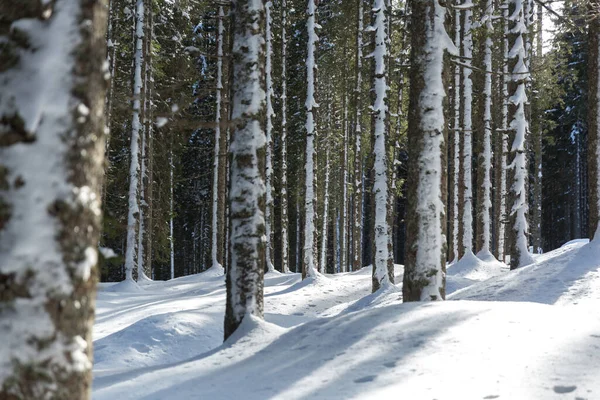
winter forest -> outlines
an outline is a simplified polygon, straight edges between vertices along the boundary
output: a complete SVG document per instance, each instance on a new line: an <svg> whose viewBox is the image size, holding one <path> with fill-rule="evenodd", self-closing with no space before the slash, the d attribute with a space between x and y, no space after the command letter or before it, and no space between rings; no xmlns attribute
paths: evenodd
<svg viewBox="0 0 600 400"><path fill-rule="evenodd" d="M600 399L600 167L600 4L595 0L109 0L0 0L0 400L79 399L384 399L408 396L417 399Z"/></svg>

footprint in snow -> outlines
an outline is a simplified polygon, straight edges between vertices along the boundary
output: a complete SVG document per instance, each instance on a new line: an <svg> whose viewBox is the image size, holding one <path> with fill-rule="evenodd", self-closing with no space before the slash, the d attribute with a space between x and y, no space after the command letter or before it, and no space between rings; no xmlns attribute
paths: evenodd
<svg viewBox="0 0 600 400"><path fill-rule="evenodd" d="M374 375L368 375L354 380L354 383L362 383L371 382L375 380L376 376Z"/></svg>
<svg viewBox="0 0 600 400"><path fill-rule="evenodd" d="M573 385L571 386L567 386L557 385L553 387L554 392L557 393L561 394L570 393L576 390L577 386Z"/></svg>

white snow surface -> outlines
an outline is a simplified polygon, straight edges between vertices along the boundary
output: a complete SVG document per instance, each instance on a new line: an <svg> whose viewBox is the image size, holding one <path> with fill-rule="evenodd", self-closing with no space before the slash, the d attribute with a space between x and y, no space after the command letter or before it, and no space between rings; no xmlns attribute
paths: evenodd
<svg viewBox="0 0 600 400"><path fill-rule="evenodd" d="M371 295L371 268L335 275L321 275L301 281L298 274L269 273L265 275L265 321L248 317L226 343L222 343L225 290L222 271L217 269L165 282L152 282L139 292L107 292L112 284L102 284L97 303L98 314L94 332L95 356L93 399L133 399L392 399L405 392L417 399L593 399L599 396L600 362L600 245L578 241L537 257L535 264L510 272L504 270L481 283L451 274L458 264L448 267L448 289L457 283L471 282L471 286L450 294L448 301L402 304L400 287L390 285ZM398 264L394 275L401 277L404 270Z"/></svg>

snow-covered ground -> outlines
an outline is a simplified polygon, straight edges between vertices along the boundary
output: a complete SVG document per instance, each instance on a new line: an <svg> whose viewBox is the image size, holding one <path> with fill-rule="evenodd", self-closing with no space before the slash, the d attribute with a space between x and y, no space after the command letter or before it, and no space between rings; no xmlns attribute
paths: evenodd
<svg viewBox="0 0 600 400"><path fill-rule="evenodd" d="M265 322L247 318L227 343L222 343L225 294L224 278L218 269L166 282L151 282L139 288L131 285L102 283L97 303L97 319L94 332L95 357L93 399L138 399L388 399L408 397L416 399L600 399L600 250L579 240L536 258L536 263L516 271L508 271L505 265L469 259L447 267L448 302L402 304L400 286L370 295L371 269L301 281L298 274L267 273L265 284ZM402 266L396 266L396 282L401 282Z"/></svg>

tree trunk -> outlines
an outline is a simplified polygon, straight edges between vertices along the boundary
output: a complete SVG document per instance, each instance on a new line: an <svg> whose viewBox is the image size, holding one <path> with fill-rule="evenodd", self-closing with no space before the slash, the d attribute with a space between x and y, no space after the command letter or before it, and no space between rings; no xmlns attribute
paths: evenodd
<svg viewBox="0 0 600 400"><path fill-rule="evenodd" d="M0 334L4 355L0 360L0 399L88 399L90 395L92 362L92 329L97 278L97 252L101 219L100 191L102 184L104 153L104 114L106 82L102 68L106 54L106 21L107 4L103 2L57 0L53 2L13 0L0 2L0 10L5 26L19 26L19 30L2 31L0 57L0 192Z"/></svg>
<svg viewBox="0 0 600 400"><path fill-rule="evenodd" d="M590 238L595 243L600 243L600 140L600 84L598 80L600 65L600 20L598 17L598 9L596 3L596 7L590 5L590 13L589 44L588 79L589 85L588 116L588 160L589 176L588 180L589 184L589 232Z"/></svg>
<svg viewBox="0 0 600 400"><path fill-rule="evenodd" d="M462 252L462 256L466 255L472 252L473 242L473 201L472 178L472 139L473 135L472 112L472 81L471 77L472 71L473 46L472 33L472 10L468 7L464 13L463 36L463 49L462 47L464 61L463 74L463 142L462 166L463 174L463 197L462 201L463 209L462 221L463 225Z"/></svg>
<svg viewBox="0 0 600 400"><path fill-rule="evenodd" d="M234 37L233 55L233 102L232 119L235 125L229 150L231 163L230 169L231 173L229 197L231 226L230 237L230 261L226 278L227 298L224 328L225 340L233 333L246 317L263 318L263 296L265 253L265 244L263 238L266 233L264 216L266 199L265 188L265 150L266 138L264 127L266 109L265 104L265 50L261 40L265 33L265 0L248 0L234 3L234 20L232 24Z"/></svg>
<svg viewBox="0 0 600 400"><path fill-rule="evenodd" d="M412 5L412 26L411 77L408 138L409 142L408 207L407 214L407 234L403 297L404 301L416 301L441 300L445 298L445 266L446 254L445 227L446 169L445 165L446 147L444 128L444 88L442 76L445 43L452 43L445 33L444 20L446 10L435 0L413 0Z"/></svg>
<svg viewBox="0 0 600 400"><path fill-rule="evenodd" d="M134 66L133 93L133 98L132 129L130 151L130 161L128 205L127 240L125 259L126 280L133 280L133 271L134 267L139 260L136 260L137 232L140 218L139 198L140 162L140 130L144 130L141 121L141 106L143 90L142 68L144 64L143 44L144 42L144 25L145 7L144 0L136 0L135 25L134 33L135 41Z"/></svg>
<svg viewBox="0 0 600 400"><path fill-rule="evenodd" d="M281 223L281 268L283 273L289 273L289 229L288 206L287 160L287 30L287 0L281 0L281 39L282 43L281 58L281 119L282 117L281 126Z"/></svg>
<svg viewBox="0 0 600 400"><path fill-rule="evenodd" d="M266 267L269 272L273 272L275 269L273 263L273 234L272 230L273 224L273 197L272 182L273 170L272 157L273 149L272 132L273 128L272 119L275 116L272 104L273 93L272 72L272 21L271 14L272 2L267 0L266 7L266 67L266 180L265 184L266 188L266 209L265 213L266 235L267 241L265 247L265 251Z"/></svg>
<svg viewBox="0 0 600 400"><path fill-rule="evenodd" d="M307 18L307 29L308 33L306 66L307 68L307 92L305 105L307 114L306 125L306 136L305 185L304 234L303 261L302 275L303 279L309 276L315 277L318 270L318 261L315 256L316 252L316 207L317 203L316 188L316 151L315 147L317 134L316 115L317 104L315 99L316 77L317 70L316 57L316 47L318 39L316 33L316 4L315 0L308 0Z"/></svg>
<svg viewBox="0 0 600 400"><path fill-rule="evenodd" d="M510 148L508 159L508 180L510 187L508 204L510 208L509 219L510 234L509 246L511 259L510 264L511 270L534 262L528 251L528 225L527 221L528 207L528 181L527 144L529 133L529 124L527 118L526 106L527 102L526 85L529 78L529 71L526 60L525 35L527 35L527 29L525 12L521 0L511 0L509 4L509 32L508 39L510 44L509 59L509 69L512 73L508 85L508 89L511 96L508 100L508 118L510 122L508 128L508 141Z"/></svg>
<svg viewBox="0 0 600 400"><path fill-rule="evenodd" d="M223 140L226 135L222 131L222 113L224 109L222 99L223 91L223 46L225 39L224 23L223 20L225 18L223 6L220 5L218 11L217 44L217 79L216 86L217 88L215 96L216 102L214 159L213 170L212 205L211 232L211 267L216 268L221 268L223 264L224 244L223 236L225 231L224 226L224 205L225 185L226 157L222 156L226 151L226 141Z"/></svg>
<svg viewBox="0 0 600 400"><path fill-rule="evenodd" d="M363 23L363 0L357 0L358 7L357 16L357 37L356 60L356 83L354 95L355 95L355 115L354 152L353 213L352 246L352 269L355 270L362 268L362 209L363 205L362 196L362 158L361 151L362 129L362 84L363 32L364 28Z"/></svg>
<svg viewBox="0 0 600 400"><path fill-rule="evenodd" d="M478 157L480 161L478 165L477 212L477 243L476 250L479 257L485 259L492 257L490 250L491 243L492 195L492 81L492 30L493 4L492 0L487 0L483 6L483 16L485 32L484 47L483 65L485 72L483 96L483 130L481 136L481 153Z"/></svg>
<svg viewBox="0 0 600 400"><path fill-rule="evenodd" d="M372 280L372 288L373 292L394 282L393 269L393 257L390 244L391 229L389 224L391 211L388 176L389 121L388 102L387 66L389 51L388 13L386 0L374 0L372 10L374 14L374 51L373 56L374 66L373 77L374 75L373 86L374 100L372 108L373 112L373 139L374 173L372 190L374 213L372 220L372 228L374 244L372 263L373 267Z"/></svg>

